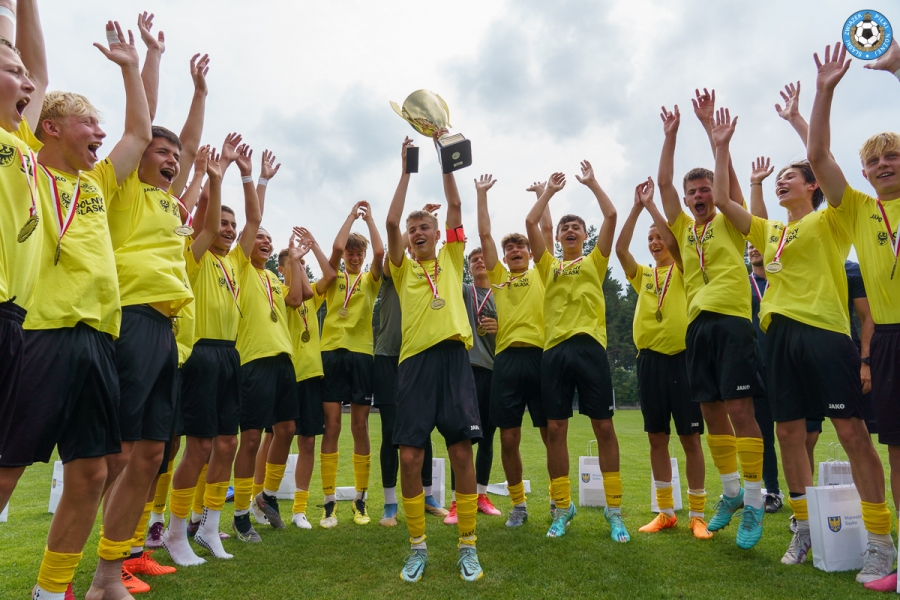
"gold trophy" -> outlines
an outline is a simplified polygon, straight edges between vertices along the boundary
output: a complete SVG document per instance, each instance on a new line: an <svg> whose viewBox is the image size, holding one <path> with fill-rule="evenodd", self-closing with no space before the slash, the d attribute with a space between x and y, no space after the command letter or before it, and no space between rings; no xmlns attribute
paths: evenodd
<svg viewBox="0 0 900 600"><path fill-rule="evenodd" d="M429 137L433 137L434 133L444 127L451 127L449 120L449 109L445 101L435 93L425 89L416 91L409 95L403 103L402 109L395 101L390 103L395 112L405 120L418 132ZM438 138L435 142L444 175L469 166L472 162L471 141L467 139L461 134L447 134Z"/></svg>

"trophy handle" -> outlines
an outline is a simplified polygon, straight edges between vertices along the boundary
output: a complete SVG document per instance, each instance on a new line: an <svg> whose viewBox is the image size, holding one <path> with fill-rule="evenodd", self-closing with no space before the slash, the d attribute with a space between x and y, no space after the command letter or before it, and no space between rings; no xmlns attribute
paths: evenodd
<svg viewBox="0 0 900 600"><path fill-rule="evenodd" d="M402 118L406 119L406 118L403 114L401 107L395 102L390 100L390 104L394 111Z"/></svg>
<svg viewBox="0 0 900 600"><path fill-rule="evenodd" d="M452 124L450 122L450 114L449 107L440 95L436 94L435 95L441 104L447 116L447 129L452 128Z"/></svg>

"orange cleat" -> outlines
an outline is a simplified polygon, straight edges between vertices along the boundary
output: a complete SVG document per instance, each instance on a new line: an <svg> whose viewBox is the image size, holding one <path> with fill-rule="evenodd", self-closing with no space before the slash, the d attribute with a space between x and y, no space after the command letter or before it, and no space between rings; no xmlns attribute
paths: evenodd
<svg viewBox="0 0 900 600"><path fill-rule="evenodd" d="M133 574L138 574L155 576L171 574L176 572L176 567L164 566L160 564L152 558L153 550L145 550L140 558L132 558L124 560L123 567Z"/></svg>
<svg viewBox="0 0 900 600"><path fill-rule="evenodd" d="M670 517L661 511L651 522L639 529L639 532L646 533L657 533L665 529L674 528L677 524L677 516Z"/></svg>
<svg viewBox="0 0 900 600"><path fill-rule="evenodd" d="M695 538L703 540L713 538L713 533L708 531L707 524L702 517L691 517L689 526Z"/></svg>
<svg viewBox="0 0 900 600"><path fill-rule="evenodd" d="M133 575L130 571L123 567L121 572L122 578L122 582L128 593L133 595L136 594L146 593L150 591L150 586Z"/></svg>

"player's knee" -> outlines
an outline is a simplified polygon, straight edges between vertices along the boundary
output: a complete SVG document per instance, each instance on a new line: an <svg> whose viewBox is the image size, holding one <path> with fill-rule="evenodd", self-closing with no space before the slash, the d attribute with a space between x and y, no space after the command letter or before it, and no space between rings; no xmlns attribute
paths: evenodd
<svg viewBox="0 0 900 600"><path fill-rule="evenodd" d="M669 444L669 435L664 433L648 433L648 437L651 448L654 449L667 448ZM682 440L682 446L684 443Z"/></svg>

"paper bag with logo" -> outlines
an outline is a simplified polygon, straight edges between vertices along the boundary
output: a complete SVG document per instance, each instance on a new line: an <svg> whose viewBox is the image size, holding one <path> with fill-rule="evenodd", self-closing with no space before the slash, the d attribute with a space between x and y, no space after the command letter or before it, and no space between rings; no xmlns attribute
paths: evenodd
<svg viewBox="0 0 900 600"><path fill-rule="evenodd" d="M444 458L438 458L434 457L436 445L432 444L432 450L433 454L432 463L432 495L441 507L445 507L445 480L446 476L445 467L446 463Z"/></svg>
<svg viewBox="0 0 900 600"><path fill-rule="evenodd" d="M587 450L587 456L579 456L579 506L583 506L606 507L606 502L605 493L602 476L599 464L599 458L592 453L592 446L596 445L596 440L592 440L588 443Z"/></svg>
<svg viewBox="0 0 900 600"><path fill-rule="evenodd" d="M55 461L53 471L48 509L49 512L54 514L62 494L63 488L63 465L61 461Z"/></svg>
<svg viewBox="0 0 900 600"><path fill-rule="evenodd" d="M683 505L680 480L677 458L671 457L672 480L671 480L673 492L674 508L675 512L683 509ZM651 500L651 511L656 513L660 512L658 506L656 496L656 484L651 471L651 484L650 488Z"/></svg>
<svg viewBox="0 0 900 600"><path fill-rule="evenodd" d="M843 454L841 444L830 443L828 447L828 455L826 460L819 463L818 470L818 486L833 485L848 485L854 483L851 467L849 462Z"/></svg>
<svg viewBox="0 0 900 600"><path fill-rule="evenodd" d="M288 499L293 500L295 488L295 473L298 454L290 454L287 459L284 475L281 482L278 490L276 494L276 498L281 499Z"/></svg>
<svg viewBox="0 0 900 600"><path fill-rule="evenodd" d="M855 570L860 570L864 566L867 536L862 520L860 499L854 484L806 487L813 560L814 567L827 572Z"/></svg>
<svg viewBox="0 0 900 600"><path fill-rule="evenodd" d="M8 502L7 504L0 513L0 523L7 522L8 520L8 515L9 507Z"/></svg>

